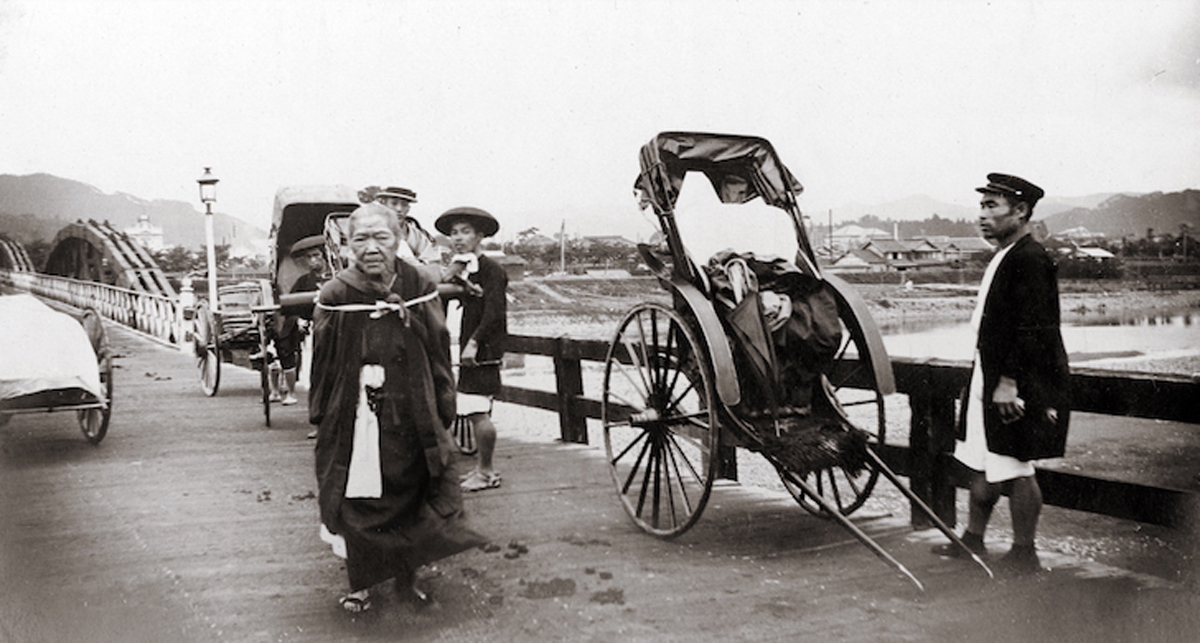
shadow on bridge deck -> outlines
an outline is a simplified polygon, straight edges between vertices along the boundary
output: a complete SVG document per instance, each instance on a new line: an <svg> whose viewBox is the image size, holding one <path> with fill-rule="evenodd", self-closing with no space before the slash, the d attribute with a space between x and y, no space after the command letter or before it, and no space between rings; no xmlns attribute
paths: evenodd
<svg viewBox="0 0 1200 643"><path fill-rule="evenodd" d="M256 373L229 367L217 398L201 395L191 358L116 327L110 330L117 354L115 406L109 435L99 447L88 445L66 413L18 417L0 431L0 570L5 581L0 609L0 641L504 640L809 640L1191 640L1200 624L1200 597L1189 587L1058 556L1044 558L1053 570L1037 577L989 582L976 567L928 554L933 532L911 532L905 516L876 513L855 519L928 586L921 594L837 526L808 515L785 496L730 484L720 485L699 524L675 541L660 541L637 531L616 502L600 447L567 445L544 439L511 437L504 429L539 423L553 428L554 416L506 405L497 410L504 487L468 496L466 505L476 526L501 547L497 552L474 550L441 562L426 579L441 605L419 612L381 591L372 613L352 619L336 605L347 581L340 563L318 539L313 466L304 405L275 409L272 428L263 427Z"/></svg>

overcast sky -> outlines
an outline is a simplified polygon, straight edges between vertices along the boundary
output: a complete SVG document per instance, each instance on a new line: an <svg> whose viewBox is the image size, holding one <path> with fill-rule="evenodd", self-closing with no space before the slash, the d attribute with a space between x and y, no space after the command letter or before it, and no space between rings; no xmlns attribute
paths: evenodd
<svg viewBox="0 0 1200 643"><path fill-rule="evenodd" d="M801 207L820 214L848 203L881 203L917 193L972 207L985 172L1002 171L1024 175L1058 196L1200 188L1200 12L1195 1L706 1L343 2L239 0L219 2L0 0L0 174L51 173L115 192L198 203L195 180L208 165L220 179L217 209L267 228L275 189L292 183L401 184L420 194L414 214L427 223L448 207L470 204L492 210L509 232L532 225L599 234L640 218L631 194L639 147L660 130L698 130L760 135L770 139L806 188Z"/></svg>

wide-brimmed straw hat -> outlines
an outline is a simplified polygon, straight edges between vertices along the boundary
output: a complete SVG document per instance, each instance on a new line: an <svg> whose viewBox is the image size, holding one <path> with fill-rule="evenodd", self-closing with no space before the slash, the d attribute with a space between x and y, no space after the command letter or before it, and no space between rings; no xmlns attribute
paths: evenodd
<svg viewBox="0 0 1200 643"><path fill-rule="evenodd" d="M463 206L450 209L439 216L435 222L435 229L444 234L449 235L454 223L458 221L468 221L483 236L492 236L499 230L499 224L495 217L486 211L479 208Z"/></svg>

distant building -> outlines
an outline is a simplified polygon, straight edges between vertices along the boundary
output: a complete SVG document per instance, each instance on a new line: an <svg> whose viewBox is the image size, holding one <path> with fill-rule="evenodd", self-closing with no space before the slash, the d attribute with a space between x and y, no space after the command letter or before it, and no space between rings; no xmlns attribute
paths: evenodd
<svg viewBox="0 0 1200 643"><path fill-rule="evenodd" d="M586 244L605 244L618 247L633 249L637 247L637 243L619 235L597 235L595 236L586 236L582 237Z"/></svg>
<svg viewBox="0 0 1200 643"><path fill-rule="evenodd" d="M1115 259L1116 255L1104 249L1096 247L1082 247L1081 246L1060 248L1060 252L1073 258L1103 263Z"/></svg>
<svg viewBox="0 0 1200 643"><path fill-rule="evenodd" d="M163 232L161 227L151 225L147 214L142 214L139 218L137 224L124 230L125 234L144 248L152 252L156 252L164 249Z"/></svg>
<svg viewBox="0 0 1200 643"><path fill-rule="evenodd" d="M921 239L899 240L888 237L869 240L862 248L882 257L891 269L906 269L932 265L944 262L943 253L939 248L927 239Z"/></svg>
<svg viewBox="0 0 1200 643"><path fill-rule="evenodd" d="M856 248L848 251L828 264L828 268L834 272L884 272L888 270L888 263L885 258L867 248Z"/></svg>
<svg viewBox="0 0 1200 643"><path fill-rule="evenodd" d="M949 263L985 260L991 256L995 249L991 244L981 237L956 237L940 236L938 237L926 237L939 251L940 260Z"/></svg>
<svg viewBox="0 0 1200 643"><path fill-rule="evenodd" d="M1104 233L1090 231L1085 227L1079 226L1058 232L1054 236L1060 239L1066 240L1078 244L1089 244L1106 239L1108 236Z"/></svg>
<svg viewBox="0 0 1200 643"><path fill-rule="evenodd" d="M877 228L864 227L854 224L848 224L834 230L823 245L830 245L834 248L843 251L848 251L855 248L859 248L873 239L891 238L893 235Z"/></svg>

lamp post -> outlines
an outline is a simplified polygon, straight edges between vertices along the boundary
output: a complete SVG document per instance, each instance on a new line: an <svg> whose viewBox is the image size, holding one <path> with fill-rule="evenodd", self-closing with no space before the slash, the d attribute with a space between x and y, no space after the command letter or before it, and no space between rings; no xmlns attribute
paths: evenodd
<svg viewBox="0 0 1200 643"><path fill-rule="evenodd" d="M217 284L212 205L216 200L216 185L219 180L211 174L211 167L205 167L203 175L197 180L199 185L200 197L206 208L205 219L208 284L210 310L217 312Z"/></svg>

